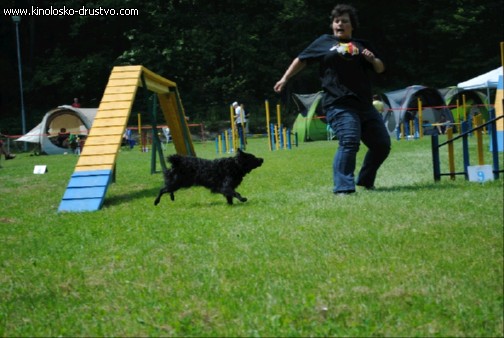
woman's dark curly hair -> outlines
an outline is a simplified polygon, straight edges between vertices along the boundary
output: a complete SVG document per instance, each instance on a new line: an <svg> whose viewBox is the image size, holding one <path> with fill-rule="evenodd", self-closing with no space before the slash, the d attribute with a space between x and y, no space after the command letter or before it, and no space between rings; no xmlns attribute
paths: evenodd
<svg viewBox="0 0 504 338"><path fill-rule="evenodd" d="M355 31L359 26L359 20L357 15L357 11L353 6L345 4L339 4L335 6L331 12L331 26L334 19L336 17L338 17L344 14L348 14L349 15L352 26L352 27Z"/></svg>

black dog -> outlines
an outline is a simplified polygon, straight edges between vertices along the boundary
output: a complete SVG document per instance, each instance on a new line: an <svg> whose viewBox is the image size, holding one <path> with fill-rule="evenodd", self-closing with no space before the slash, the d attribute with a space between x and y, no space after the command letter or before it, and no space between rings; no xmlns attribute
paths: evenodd
<svg viewBox="0 0 504 338"><path fill-rule="evenodd" d="M233 197L236 197L239 201L244 202L248 200L235 191L236 187L241 183L245 175L262 165L263 159L242 151L239 148L236 156L211 160L188 156L174 155L169 156L167 160L171 163L172 167L164 171L165 186L160 191L154 203L156 206L160 201L161 196L165 193L170 193L171 200L174 201L174 192L181 188L187 188L193 186L202 186L210 189L212 193L222 193L226 198L229 205L233 204Z"/></svg>

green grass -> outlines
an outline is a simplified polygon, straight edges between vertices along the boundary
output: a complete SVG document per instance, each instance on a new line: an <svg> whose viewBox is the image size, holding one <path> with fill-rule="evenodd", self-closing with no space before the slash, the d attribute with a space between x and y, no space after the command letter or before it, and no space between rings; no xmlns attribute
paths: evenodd
<svg viewBox="0 0 504 338"><path fill-rule="evenodd" d="M248 150L266 159L264 165L247 176L238 190L250 201L228 206L224 197L200 188L178 191L174 203L165 195L157 207L152 204L163 181L160 174L150 175L150 154L124 150L118 155L116 183L110 186L102 211L88 213L58 213L57 209L78 158L70 155L36 157L21 153L14 161L2 161L0 194L0 336L503 336L503 179L482 184L444 177L438 184L433 181L429 138L417 141L393 141L393 151L379 173L376 191L359 191L354 196L340 197L332 195L331 163L338 143L324 141L301 144L298 149L269 152L265 139L251 139ZM195 144L198 156L216 158L214 143ZM49 172L43 175L32 174L35 164L47 164ZM359 154L359 165L364 155L364 147Z"/></svg>

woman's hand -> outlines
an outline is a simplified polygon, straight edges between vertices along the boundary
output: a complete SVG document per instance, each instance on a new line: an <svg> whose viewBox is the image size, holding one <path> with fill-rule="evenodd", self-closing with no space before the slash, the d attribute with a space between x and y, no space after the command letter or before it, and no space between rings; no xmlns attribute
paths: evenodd
<svg viewBox="0 0 504 338"><path fill-rule="evenodd" d="M286 86L284 85L288 82L283 78L282 78L275 84L274 89L275 92L280 93L283 89Z"/></svg>
<svg viewBox="0 0 504 338"><path fill-rule="evenodd" d="M367 49L364 49L361 54L362 54L366 61L370 62L373 66L374 70L378 73L382 73L385 69L385 67L383 63L379 58L375 57L374 53Z"/></svg>
<svg viewBox="0 0 504 338"><path fill-rule="evenodd" d="M289 79L300 71L305 68L306 64L305 62L300 60L299 58L295 58L282 77L274 86L274 88L273 88L275 92L280 93L285 86Z"/></svg>

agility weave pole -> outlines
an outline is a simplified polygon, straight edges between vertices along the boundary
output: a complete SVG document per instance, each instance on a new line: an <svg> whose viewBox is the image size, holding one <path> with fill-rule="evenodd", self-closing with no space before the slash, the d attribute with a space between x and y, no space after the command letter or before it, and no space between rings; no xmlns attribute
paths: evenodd
<svg viewBox="0 0 504 338"><path fill-rule="evenodd" d="M270 151L284 149L292 149L291 136L291 129L283 126L281 122L281 109L280 104L276 105L277 120L276 124L270 122L270 112L269 101L265 100L266 123L267 135L269 142L269 147ZM296 140L295 144L298 145L297 140L297 133L294 135Z"/></svg>

